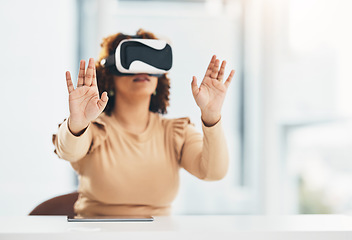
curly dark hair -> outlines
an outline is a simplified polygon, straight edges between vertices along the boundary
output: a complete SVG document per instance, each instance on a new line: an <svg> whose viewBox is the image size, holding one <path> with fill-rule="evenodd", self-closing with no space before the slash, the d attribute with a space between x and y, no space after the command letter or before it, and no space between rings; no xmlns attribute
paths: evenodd
<svg viewBox="0 0 352 240"><path fill-rule="evenodd" d="M152 39L157 39L153 33L142 30L144 29L139 29L135 36L126 35L122 33L118 33L104 38L101 44L102 48L100 54L99 59L96 63L96 73L98 86L100 95L105 91L107 91L109 98L107 105L104 110L107 115L111 115L114 108L115 102L115 95L109 94L112 91L114 91L114 76L112 68L105 68L101 66L100 61L105 58L114 53L115 49L122 40L127 39L135 38ZM156 90L156 95L151 95L149 107L149 111L153 112L157 112L163 114L167 113L166 109L169 105L169 98L170 80L165 73L162 76L158 77L158 82Z"/></svg>

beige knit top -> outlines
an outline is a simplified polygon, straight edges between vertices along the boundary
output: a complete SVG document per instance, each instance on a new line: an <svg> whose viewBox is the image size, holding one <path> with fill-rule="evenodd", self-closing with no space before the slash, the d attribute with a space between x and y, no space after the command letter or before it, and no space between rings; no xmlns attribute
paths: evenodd
<svg viewBox="0 0 352 240"><path fill-rule="evenodd" d="M79 176L79 197L74 207L76 214L85 216L94 215L169 215L171 203L176 197L179 186L179 169L182 167L198 178L206 180L218 180L224 177L228 168L228 154L224 134L221 125L221 120L212 127L202 126L204 137L194 127L190 122L189 118L167 119L156 113L151 113L149 122L145 131L140 134L134 134L125 130L113 116L109 116L103 113L94 121L88 127L83 134L77 137L71 133L65 120L60 126L57 135L53 135L53 142L58 156L70 162L72 166Z"/></svg>

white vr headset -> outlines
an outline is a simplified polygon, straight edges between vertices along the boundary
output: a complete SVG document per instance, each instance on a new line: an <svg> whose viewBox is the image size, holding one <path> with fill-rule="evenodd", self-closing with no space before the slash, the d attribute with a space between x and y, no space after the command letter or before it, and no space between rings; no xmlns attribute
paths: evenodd
<svg viewBox="0 0 352 240"><path fill-rule="evenodd" d="M111 68L113 73L116 75L128 75L142 73L159 76L166 73L171 69L172 65L172 51L171 47L167 42L163 40L149 39L139 39L133 38L131 39L126 39L120 42L116 49L114 54L111 55L106 58L101 60L101 65L104 67Z"/></svg>

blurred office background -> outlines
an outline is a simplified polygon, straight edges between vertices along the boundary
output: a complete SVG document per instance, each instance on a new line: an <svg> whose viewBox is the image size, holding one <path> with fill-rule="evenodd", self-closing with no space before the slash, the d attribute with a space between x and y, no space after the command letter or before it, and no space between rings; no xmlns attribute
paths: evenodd
<svg viewBox="0 0 352 240"><path fill-rule="evenodd" d="M203 182L182 170L180 193L173 205L173 214L275 214L352 213L352 70L352 31L350 25L352 21L352 2L348 0L139 0L60 0L7 1L2 0L0 10L1 119L0 123L0 215L26 215L37 205L51 197L75 191L77 187L77 179L68 162L57 158L50 138L57 130L57 124L68 116L68 97L64 74L67 69L76 77L79 59L98 58L101 39L117 32L133 34L140 28L153 32L158 36L171 42L174 50L174 66L170 74L171 82L171 104L166 118L189 116L200 131L200 113L192 97L190 84L193 74L201 80L212 54L228 61L227 75L233 67L237 72L229 89L223 109L223 121L230 153L231 163L228 175L220 182Z"/></svg>

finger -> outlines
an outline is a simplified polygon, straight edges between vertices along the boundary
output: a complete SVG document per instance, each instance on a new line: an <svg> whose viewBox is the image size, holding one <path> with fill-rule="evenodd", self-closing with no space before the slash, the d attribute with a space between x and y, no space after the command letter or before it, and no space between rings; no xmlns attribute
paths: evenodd
<svg viewBox="0 0 352 240"><path fill-rule="evenodd" d="M230 84L235 73L235 72L233 69L230 73L228 78L227 79L224 84L226 88L228 88Z"/></svg>
<svg viewBox="0 0 352 240"><path fill-rule="evenodd" d="M220 70L218 75L218 79L221 83L223 80L225 70L226 62L227 61L223 61L221 65Z"/></svg>
<svg viewBox="0 0 352 240"><path fill-rule="evenodd" d="M66 81L69 94L74 90L74 87L72 81L71 76L69 71L66 71Z"/></svg>
<svg viewBox="0 0 352 240"><path fill-rule="evenodd" d="M213 78L217 79L218 75L219 67L220 63L219 59L216 59L212 69L211 76L210 74L211 78Z"/></svg>
<svg viewBox="0 0 352 240"><path fill-rule="evenodd" d="M94 63L93 71L93 75L92 86L97 86L96 71L96 67Z"/></svg>
<svg viewBox="0 0 352 240"><path fill-rule="evenodd" d="M215 62L216 58L216 55L213 55L209 64L207 70L205 74L205 78L206 77L208 76L209 78L212 72L213 66Z"/></svg>
<svg viewBox="0 0 352 240"><path fill-rule="evenodd" d="M89 61L85 77L84 81L84 85L90 87L92 84L93 75L94 65L94 59L92 58L90 58Z"/></svg>
<svg viewBox="0 0 352 240"><path fill-rule="evenodd" d="M103 111L107 104L108 100L108 96L106 91L102 93L101 98L102 99L99 99L97 103L100 110Z"/></svg>
<svg viewBox="0 0 352 240"><path fill-rule="evenodd" d="M81 60L80 63L79 73L78 76L77 87L79 87L83 86L84 82L85 74L85 60Z"/></svg>
<svg viewBox="0 0 352 240"><path fill-rule="evenodd" d="M197 83L197 79L194 75L193 78L193 79L191 83L192 92L193 96L197 96L199 92L199 89Z"/></svg>

